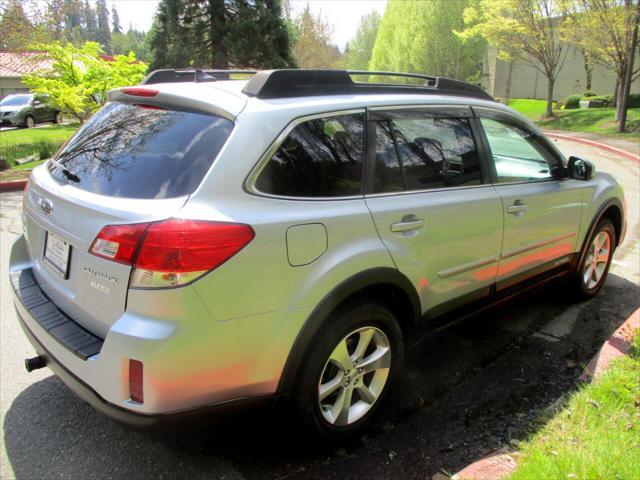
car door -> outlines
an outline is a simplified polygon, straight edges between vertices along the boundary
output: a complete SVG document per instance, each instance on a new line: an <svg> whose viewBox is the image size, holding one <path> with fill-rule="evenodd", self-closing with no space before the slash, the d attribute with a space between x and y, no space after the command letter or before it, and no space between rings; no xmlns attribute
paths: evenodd
<svg viewBox="0 0 640 480"><path fill-rule="evenodd" d="M47 115L48 117L48 108L44 99L42 95L35 95L33 99L31 104L34 118L37 123L42 122L48 120Z"/></svg>
<svg viewBox="0 0 640 480"><path fill-rule="evenodd" d="M390 253L398 269L407 276L419 292L423 313L427 317L436 316L472 300L489 294L497 273L502 237L502 202L490 182L488 170L481 160L478 145L479 140L472 129L471 109L450 107L374 110L369 111L368 136L367 191L365 197L380 236Z"/></svg>
<svg viewBox="0 0 640 480"><path fill-rule="evenodd" d="M504 223L504 237L497 279L498 291L528 277L568 263L577 247L577 234L580 226L582 210L581 195L578 182L567 178L562 156L546 139L523 122L505 112L489 109L475 109L480 123L495 187L502 200Z"/></svg>

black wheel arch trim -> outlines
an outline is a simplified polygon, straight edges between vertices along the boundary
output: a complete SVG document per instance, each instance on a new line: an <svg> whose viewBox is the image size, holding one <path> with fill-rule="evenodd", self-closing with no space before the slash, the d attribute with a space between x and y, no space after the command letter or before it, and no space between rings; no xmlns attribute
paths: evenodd
<svg viewBox="0 0 640 480"><path fill-rule="evenodd" d="M391 284L402 289L410 299L413 311L413 325L417 324L420 318L421 310L420 300L417 292L413 285L407 277L396 269L389 267L379 267L360 272L347 279L334 288L321 300L308 317L295 340L284 366L277 389L277 398L287 397L291 391L302 363L315 335L329 316L341 303L352 295L366 288L379 284Z"/></svg>
<svg viewBox="0 0 640 480"><path fill-rule="evenodd" d="M581 246L579 258L575 268L578 268L581 264L586 253L586 246L588 242L605 213L610 207L617 207L620 212L621 219L620 232L624 232L624 224L625 220L624 215L624 209L619 199L615 198L610 198L599 207L590 224ZM620 238L616 238L616 243L615 247L619 246Z"/></svg>

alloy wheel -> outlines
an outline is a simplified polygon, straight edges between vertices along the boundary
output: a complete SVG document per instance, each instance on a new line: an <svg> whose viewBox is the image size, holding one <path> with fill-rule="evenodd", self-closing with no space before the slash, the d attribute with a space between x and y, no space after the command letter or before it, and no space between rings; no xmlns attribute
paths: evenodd
<svg viewBox="0 0 640 480"><path fill-rule="evenodd" d="M337 345L326 362L318 386L318 402L324 419L332 425L341 426L351 425L365 415L379 398L388 380L392 352L388 337L383 331L375 327L364 327L353 331L344 337Z"/></svg>
<svg viewBox="0 0 640 480"><path fill-rule="evenodd" d="M605 273L611 254L611 238L608 232L603 230L596 235L589 249L583 270L583 280L586 287L590 290L596 287L602 279Z"/></svg>
<svg viewBox="0 0 640 480"><path fill-rule="evenodd" d="M29 117L26 118L26 124L27 128L32 128L35 126L35 122L33 118L29 116Z"/></svg>

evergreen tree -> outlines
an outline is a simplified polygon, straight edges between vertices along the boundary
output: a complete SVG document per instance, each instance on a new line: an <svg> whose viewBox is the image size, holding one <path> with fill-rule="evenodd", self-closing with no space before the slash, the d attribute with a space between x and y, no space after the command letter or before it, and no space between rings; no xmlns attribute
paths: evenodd
<svg viewBox="0 0 640 480"><path fill-rule="evenodd" d="M0 31L2 34L0 37L0 50L19 50L25 48L25 43L29 37L33 28L32 24L26 15L23 7L18 0L12 0L6 6L0 19Z"/></svg>
<svg viewBox="0 0 640 480"><path fill-rule="evenodd" d="M96 4L97 22L97 28L96 39L102 46L106 53L111 53L111 32L108 8L107 10L106 0L97 0Z"/></svg>
<svg viewBox="0 0 640 480"><path fill-rule="evenodd" d="M151 68L178 68L192 65L217 68L239 67L276 68L292 65L293 61L290 52L288 32L283 19L280 0L161 0L158 6L153 28L149 35L149 43L152 57Z"/></svg>
<svg viewBox="0 0 640 480"><path fill-rule="evenodd" d="M82 20L84 32L83 31L83 36L85 40L95 41L97 33L97 27L96 12L91 6L88 0L85 0L84 4L82 8Z"/></svg>
<svg viewBox="0 0 640 480"><path fill-rule="evenodd" d="M113 4L112 7L112 33L122 33L122 29L120 24L119 17L115 4Z"/></svg>
<svg viewBox="0 0 640 480"><path fill-rule="evenodd" d="M64 22L64 36L66 40L75 43L81 42L83 40L82 29L82 5L80 0L64 0L62 7Z"/></svg>

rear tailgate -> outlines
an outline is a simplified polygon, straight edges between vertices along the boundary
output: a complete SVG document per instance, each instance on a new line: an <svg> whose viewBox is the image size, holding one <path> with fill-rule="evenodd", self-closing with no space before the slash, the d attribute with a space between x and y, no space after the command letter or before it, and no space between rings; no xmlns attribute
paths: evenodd
<svg viewBox="0 0 640 480"><path fill-rule="evenodd" d="M131 269L129 264L91 254L89 250L100 231L107 225L121 225L162 220L176 215L191 194L199 185L233 130L232 120L210 113L175 110L169 107L112 102L94 115L74 136L51 161L34 170L30 186L25 197L24 220L25 233L35 276L41 287L54 303L71 318L94 334L104 338L109 329L125 310Z"/></svg>
<svg viewBox="0 0 640 480"><path fill-rule="evenodd" d="M93 333L104 338L109 328L122 314L125 308L131 267L90 254L89 250L98 233L105 225L135 223L162 219L172 216L182 207L187 197L153 200L111 198L82 191L70 185L59 185L42 166L34 171L24 206L24 229L35 275L42 289L56 305L70 317ZM44 259L47 240L49 244L48 260ZM66 276L63 267L59 268L60 258L66 264ZM53 252L56 247L62 251Z"/></svg>

